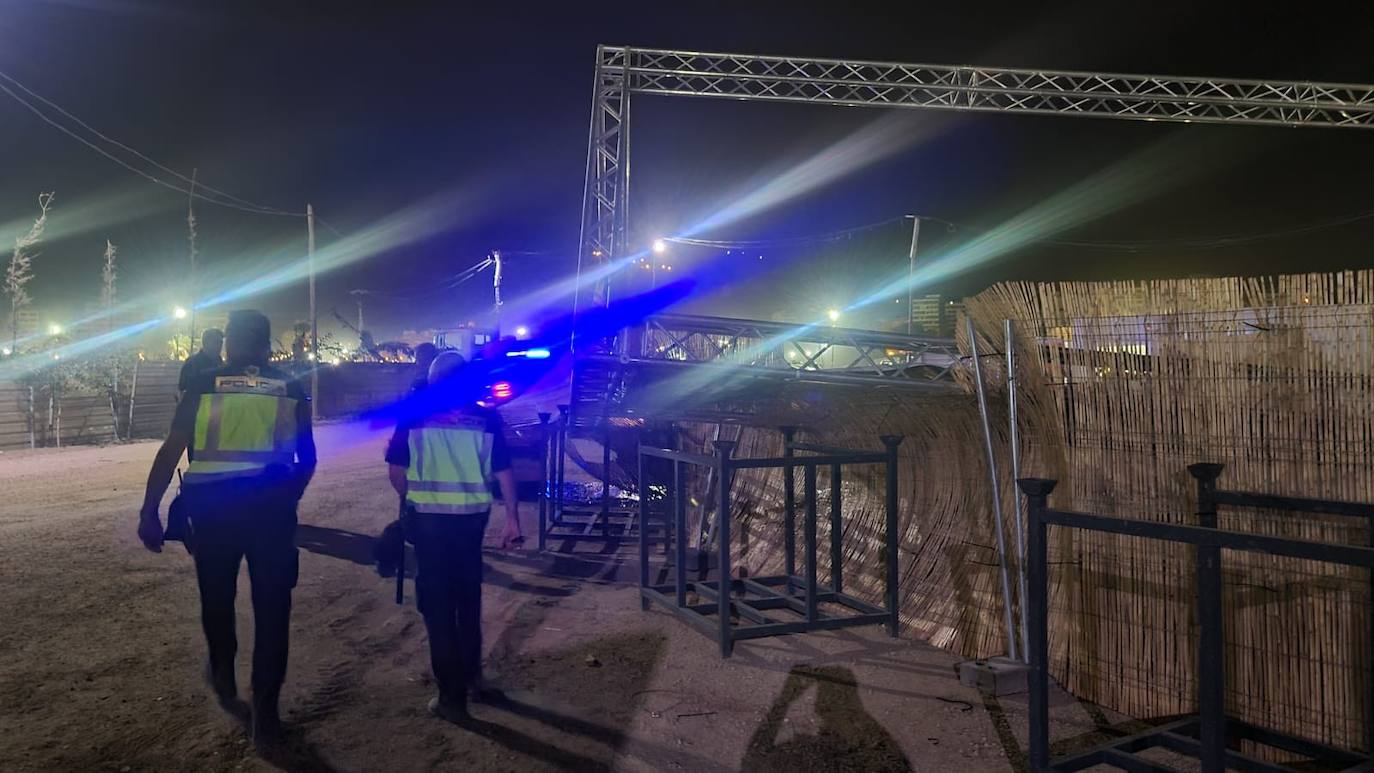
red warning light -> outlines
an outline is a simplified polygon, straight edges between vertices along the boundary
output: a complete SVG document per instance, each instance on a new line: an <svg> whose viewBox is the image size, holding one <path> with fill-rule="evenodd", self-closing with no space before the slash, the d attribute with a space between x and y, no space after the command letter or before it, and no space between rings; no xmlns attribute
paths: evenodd
<svg viewBox="0 0 1374 773"><path fill-rule="evenodd" d="M492 387L492 394L496 399L501 400L509 399L513 394L513 389L511 383L504 381L495 383Z"/></svg>

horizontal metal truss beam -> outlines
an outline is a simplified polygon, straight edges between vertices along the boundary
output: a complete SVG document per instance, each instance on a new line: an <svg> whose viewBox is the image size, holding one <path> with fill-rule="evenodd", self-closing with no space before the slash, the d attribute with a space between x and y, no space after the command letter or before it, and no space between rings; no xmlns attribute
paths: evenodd
<svg viewBox="0 0 1374 773"><path fill-rule="evenodd" d="M834 380L859 379L863 381L924 382L949 379L951 370L960 360L954 340L820 325L801 325L719 317L673 314L648 317L639 353L640 360L723 365L749 370L770 371L786 375L830 377ZM823 368L823 360L839 364Z"/></svg>
<svg viewBox="0 0 1374 773"><path fill-rule="evenodd" d="M1131 120L1357 128L1374 128L1374 85L1106 73L902 63L613 47L602 47L598 68L627 74L630 93L841 105L1090 116Z"/></svg>

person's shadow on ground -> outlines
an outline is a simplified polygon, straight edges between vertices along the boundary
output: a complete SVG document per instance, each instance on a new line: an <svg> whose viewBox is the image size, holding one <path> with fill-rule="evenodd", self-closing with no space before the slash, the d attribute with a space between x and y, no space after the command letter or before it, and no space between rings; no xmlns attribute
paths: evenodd
<svg viewBox="0 0 1374 773"><path fill-rule="evenodd" d="M802 770L859 771L908 771L913 770L897 743L875 719L863 709L854 675L847 668L798 666L792 669L780 695L751 739L740 766L740 770L786 773ZM814 710L820 723L814 734L804 734L801 728L790 725L795 735L780 743L778 739L791 706L813 686L817 691Z"/></svg>
<svg viewBox="0 0 1374 773"><path fill-rule="evenodd" d="M341 559L365 566L372 566L375 561L374 553L376 538L370 535L356 533L339 529L302 524L298 524L296 531L296 543L298 547L313 553Z"/></svg>
<svg viewBox="0 0 1374 773"><path fill-rule="evenodd" d="M376 545L378 540L374 536L338 529L299 523L296 530L296 543L299 548L316 554L344 560L364 566L375 567L377 563ZM492 566L490 562L484 562L484 583L534 595L562 597L573 595L576 589L532 585L521 581L513 576ZM407 548L406 577L414 578L416 565L412 551Z"/></svg>

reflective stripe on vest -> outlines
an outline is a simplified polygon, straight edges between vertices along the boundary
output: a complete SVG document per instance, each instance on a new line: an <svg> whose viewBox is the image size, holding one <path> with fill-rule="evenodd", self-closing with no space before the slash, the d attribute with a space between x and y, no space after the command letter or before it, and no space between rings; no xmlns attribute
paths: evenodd
<svg viewBox="0 0 1374 773"><path fill-rule="evenodd" d="M407 470L407 503L418 512L438 514L475 514L489 511L492 501L490 486L493 436L488 430L485 417L450 413L429 418L408 432L410 464Z"/></svg>
<svg viewBox="0 0 1374 773"><path fill-rule="evenodd" d="M221 376L216 378L216 392L199 395L192 448L193 458L184 480L187 485L260 475L271 465L289 465L295 461L296 441L296 400L286 396L285 381L254 376Z"/></svg>

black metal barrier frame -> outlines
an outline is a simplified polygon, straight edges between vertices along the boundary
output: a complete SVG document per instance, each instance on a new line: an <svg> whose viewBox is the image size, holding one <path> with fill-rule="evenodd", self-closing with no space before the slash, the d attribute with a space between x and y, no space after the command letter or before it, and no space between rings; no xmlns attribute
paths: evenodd
<svg viewBox="0 0 1374 773"><path fill-rule="evenodd" d="M1343 771L1374 771L1374 721L1370 726L1365 755L1288 735L1225 716L1224 642L1222 548L1368 568L1374 593L1374 549L1218 529L1217 506L1250 507L1366 518L1369 522L1370 544L1374 546L1374 504L1287 497L1216 489L1223 465L1207 463L1188 467L1198 484L1198 526L1128 519L1050 509L1047 500L1057 481L1044 479L1022 479L1017 482L1028 503L1028 535L1030 698L1029 768L1033 771L1075 771L1106 763L1127 771L1170 770L1135 753L1152 748L1163 748L1199 759L1203 773L1220 773L1228 769L1274 772L1294 769L1256 759L1229 748L1228 741L1244 739L1338 766ZM1189 544L1196 546L1198 641L1198 715L1052 761L1049 756L1048 659L1048 527L1052 525ZM1371 620L1369 663L1374 666L1374 624ZM1374 681L1371 677L1369 710L1374 712Z"/></svg>
<svg viewBox="0 0 1374 773"><path fill-rule="evenodd" d="M569 405L559 405L560 418L551 422L551 414L541 413L541 443L544 455L538 536L539 550L546 550L548 541L553 540L571 544L584 541L619 543L635 538L640 528L638 508L615 506L610 497L611 484L609 478L611 447L609 436L603 437L601 496L599 504L591 505L570 504L566 499L565 477L569 421ZM658 525L651 522L648 527L659 539Z"/></svg>
<svg viewBox="0 0 1374 773"><path fill-rule="evenodd" d="M639 528L637 508L617 507L610 502L610 438L602 438L602 494L599 505L576 505L567 503L565 485L567 446L567 405L558 405L559 419L551 422L552 413L540 413L540 443L544 453L539 516L539 550L548 549L548 541L577 542L583 541L618 542L632 539Z"/></svg>
<svg viewBox="0 0 1374 773"><path fill-rule="evenodd" d="M665 493L674 524L664 530L664 539L673 543L674 582L653 586L649 580L649 537L646 529L639 529L639 561L641 608L647 610L652 601L672 610L681 620L718 640L722 658L731 656L735 641L788 634L884 623L890 636L898 636L898 514L897 451L901 436L881 436L885 451L873 452L793 443L794 429L782 428L786 442L782 458L731 458L736 442L716 440L714 456L640 445L638 471L642 491L650 490L646 458L671 460L674 473ZM732 476L735 470L778 468L785 470L785 575L731 579L730 526ZM843 592L841 468L860 464L884 464L886 473L885 502L885 607L880 607ZM716 483L718 571L716 582L687 580L685 466L712 467ZM824 588L818 581L817 552L817 468L830 467L831 584ZM797 575L794 471L798 466L804 470L805 513L803 518L805 575ZM765 612L782 609L805 617L801 620L776 620ZM820 603L838 605L856 614L840 616L821 611ZM648 497L640 497L640 524L649 522ZM705 599L708 603L688 604L689 592ZM731 624L732 611L740 617L741 625Z"/></svg>

